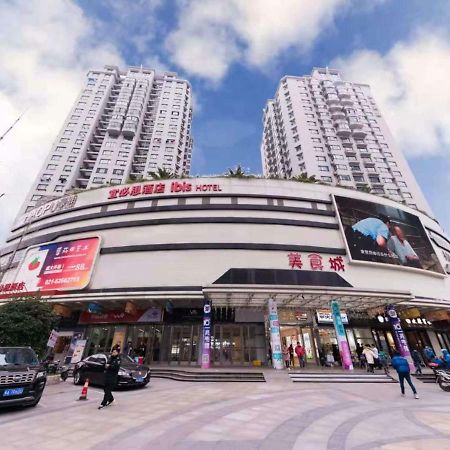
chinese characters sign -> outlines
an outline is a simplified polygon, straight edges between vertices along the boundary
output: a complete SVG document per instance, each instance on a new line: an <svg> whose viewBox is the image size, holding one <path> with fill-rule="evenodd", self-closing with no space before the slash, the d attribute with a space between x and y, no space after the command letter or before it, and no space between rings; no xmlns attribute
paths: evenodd
<svg viewBox="0 0 450 450"><path fill-rule="evenodd" d="M337 272L340 271L345 272L345 265L342 256L329 257L327 262L321 255L314 253L307 255L307 261L303 262L301 253L296 252L292 252L287 255L288 257L288 262L289 266L293 269L307 269L315 271L321 271L325 269L332 270Z"/></svg>
<svg viewBox="0 0 450 450"><path fill-rule="evenodd" d="M17 290L25 290L30 292L39 291L52 291L56 290L60 291L82 289L88 285L95 260L99 250L100 238L94 237L70 241L52 243L30 248L28 250L20 268L15 278L23 283L22 289L17 288Z"/></svg>
<svg viewBox="0 0 450 450"><path fill-rule="evenodd" d="M269 317L270 335L270 339L272 355L272 359L273 367L279 370L283 369L283 359L281 343L280 330L278 315L277 304L275 300L270 298L268 301Z"/></svg>
<svg viewBox="0 0 450 450"><path fill-rule="evenodd" d="M346 334L341 315L339 303L336 301L331 301L331 307L334 325L340 353L342 363L342 367L346 370L353 370L353 367L350 350Z"/></svg>
<svg viewBox="0 0 450 450"><path fill-rule="evenodd" d="M186 182L180 182L174 181L167 185L161 182L155 183L135 184L119 188L110 189L108 195L108 199L115 199L127 197L135 197L156 194L163 194L167 192L173 193L192 192L221 192L223 188L218 184L194 184Z"/></svg>
<svg viewBox="0 0 450 450"><path fill-rule="evenodd" d="M203 340L202 357L201 368L210 368L211 358L211 302L205 298L203 309Z"/></svg>

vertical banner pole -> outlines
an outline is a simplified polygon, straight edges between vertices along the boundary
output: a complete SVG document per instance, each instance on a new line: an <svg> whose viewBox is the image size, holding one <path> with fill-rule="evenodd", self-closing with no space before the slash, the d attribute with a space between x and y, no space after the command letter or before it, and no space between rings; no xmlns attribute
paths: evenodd
<svg viewBox="0 0 450 450"><path fill-rule="evenodd" d="M353 365L351 357L351 354L346 334L341 315L340 308L338 301L333 300L331 303L332 316L337 338L340 355L343 369L346 370L353 370Z"/></svg>
<svg viewBox="0 0 450 450"><path fill-rule="evenodd" d="M281 342L279 322L277 308L277 302L273 299L269 298L268 302L269 314L270 335L270 339L272 352L272 357L273 367L278 370L284 369L283 358L281 346Z"/></svg>
<svg viewBox="0 0 450 450"><path fill-rule="evenodd" d="M395 341L397 349L403 357L407 359L409 365L411 370L415 369L413 361L410 352L407 340L404 332L401 326L401 322L396 310L393 305L387 305L385 311L386 309L386 314L392 327Z"/></svg>
<svg viewBox="0 0 450 450"><path fill-rule="evenodd" d="M204 299L203 310L203 327L202 352L202 356L201 369L209 369L211 362L211 301L207 299Z"/></svg>

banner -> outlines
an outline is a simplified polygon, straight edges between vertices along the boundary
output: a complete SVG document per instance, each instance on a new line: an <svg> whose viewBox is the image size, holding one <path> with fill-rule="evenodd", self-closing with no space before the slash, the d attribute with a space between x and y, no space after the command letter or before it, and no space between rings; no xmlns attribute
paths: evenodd
<svg viewBox="0 0 450 450"><path fill-rule="evenodd" d="M317 313L317 319L318 323L327 323L329 324L334 323L333 318L332 312L329 310L317 310L316 315ZM348 317L346 313L345 312L341 312L341 319L343 324L348 324Z"/></svg>
<svg viewBox="0 0 450 450"><path fill-rule="evenodd" d="M51 332L47 343L47 347L54 348L58 339L59 335L57 331L53 329Z"/></svg>
<svg viewBox="0 0 450 450"><path fill-rule="evenodd" d="M274 368L280 370L284 368L282 350L281 343L280 330L278 317L277 302L273 299L269 298L268 302L269 314L270 337L272 356L272 362Z"/></svg>
<svg viewBox="0 0 450 450"><path fill-rule="evenodd" d="M145 310L138 310L133 314L120 310L111 310L98 313L91 313L87 311L82 311L80 315L79 324L117 323L124 323L147 322L158 323L162 322L162 312L161 308L151 307Z"/></svg>
<svg viewBox="0 0 450 450"><path fill-rule="evenodd" d="M348 344L347 337L343 323L339 304L336 300L331 302L331 307L336 336L338 343L342 366L346 370L353 370L353 367L350 349Z"/></svg>
<svg viewBox="0 0 450 450"><path fill-rule="evenodd" d="M56 291L77 290L85 288L90 282L91 274L98 252L100 244L100 237L93 237L77 240L53 243L32 247L28 249L18 272L15 277L15 281L24 283L26 291L31 292L39 291L43 292L48 291Z"/></svg>
<svg viewBox="0 0 450 450"><path fill-rule="evenodd" d="M210 368L211 360L211 303L208 299L204 299L203 314L203 336L202 355L202 359L201 366L204 370Z"/></svg>
<svg viewBox="0 0 450 450"><path fill-rule="evenodd" d="M410 369L414 370L414 364L411 357L407 340L403 330L401 326L401 322L399 317L394 306L389 304L386 308L386 315L388 318L392 327L395 341L397 349L402 356L407 359Z"/></svg>
<svg viewBox="0 0 450 450"><path fill-rule="evenodd" d="M78 339L76 342L74 351L72 355L71 361L71 364L74 364L82 360L84 351L86 346L87 340L83 339Z"/></svg>
<svg viewBox="0 0 450 450"><path fill-rule="evenodd" d="M376 203L346 197L334 196L335 202L344 236L352 261L364 261L426 270L441 274L445 273L434 250L430 240L419 218L412 214L397 208Z"/></svg>

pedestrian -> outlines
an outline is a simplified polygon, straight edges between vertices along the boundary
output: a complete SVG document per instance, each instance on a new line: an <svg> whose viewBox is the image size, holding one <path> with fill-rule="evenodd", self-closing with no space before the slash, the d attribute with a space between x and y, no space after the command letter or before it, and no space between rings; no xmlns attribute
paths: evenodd
<svg viewBox="0 0 450 450"><path fill-rule="evenodd" d="M282 350L283 359L285 363L285 366L289 371L290 367L290 356L288 348L284 343Z"/></svg>
<svg viewBox="0 0 450 450"><path fill-rule="evenodd" d="M104 396L100 406L97 409L101 409L109 405L114 402L114 398L112 394L112 389L116 388L118 374L120 367L121 362L119 354L119 349L115 345L112 350L111 354L105 366L104 375Z"/></svg>
<svg viewBox="0 0 450 450"><path fill-rule="evenodd" d="M300 367L303 368L305 367L305 350L300 343L301 342L298 342L295 348L295 352L298 358Z"/></svg>
<svg viewBox="0 0 450 450"><path fill-rule="evenodd" d="M289 353L290 357L290 366L293 367L294 367L294 349L292 343L291 343L288 348Z"/></svg>
<svg viewBox="0 0 450 450"><path fill-rule="evenodd" d="M383 367L385 374L389 374L388 359L388 355L383 349L379 351L379 362L382 369Z"/></svg>
<svg viewBox="0 0 450 450"><path fill-rule="evenodd" d="M426 358L428 361L428 362L432 362L435 358L435 353L431 347L430 346L426 346L424 349L424 353Z"/></svg>
<svg viewBox="0 0 450 450"><path fill-rule="evenodd" d="M374 371L374 354L370 345L368 344L367 343L363 351L363 354L365 357L367 365L367 371L371 373L375 372Z"/></svg>
<svg viewBox="0 0 450 450"><path fill-rule="evenodd" d="M363 367L361 363L361 358L363 350L363 346L358 342L357 341L356 348L356 352L359 364L359 365L361 368Z"/></svg>
<svg viewBox="0 0 450 450"><path fill-rule="evenodd" d="M419 399L416 389L411 379L410 370L409 364L406 358L402 357L398 351L395 351L392 360L392 365L398 374L401 391L401 395L405 397L405 392L404 381L406 380L411 388L415 399Z"/></svg>
<svg viewBox="0 0 450 450"><path fill-rule="evenodd" d="M373 345L372 348L372 352L374 356L374 367L381 368L380 362L379 359L379 352L377 347L375 346L377 345Z"/></svg>
<svg viewBox="0 0 450 450"><path fill-rule="evenodd" d="M415 366L416 370L415 374L418 375L418 374L422 375L422 370L421 365L422 363L420 355L417 349L413 349L411 353L411 356Z"/></svg>
<svg viewBox="0 0 450 450"><path fill-rule="evenodd" d="M447 367L445 368L450 369L450 355L447 349L442 349L442 359L444 362L444 367Z"/></svg>

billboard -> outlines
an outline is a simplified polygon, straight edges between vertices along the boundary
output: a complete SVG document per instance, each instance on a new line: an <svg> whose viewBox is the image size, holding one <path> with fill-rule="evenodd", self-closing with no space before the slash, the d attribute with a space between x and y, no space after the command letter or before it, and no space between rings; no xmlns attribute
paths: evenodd
<svg viewBox="0 0 450 450"><path fill-rule="evenodd" d="M19 270L15 278L17 281L25 284L25 290L29 292L40 291L57 291L76 290L85 288L89 283L92 271L98 252L100 244L100 237L92 237L69 241L51 243L29 248L26 253Z"/></svg>
<svg viewBox="0 0 450 450"><path fill-rule="evenodd" d="M351 260L379 263L426 270L444 275L443 269L420 220L417 216L397 208L377 203L346 197L334 196L334 200Z"/></svg>

